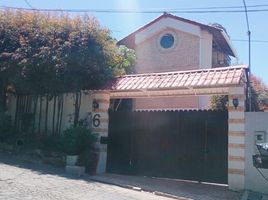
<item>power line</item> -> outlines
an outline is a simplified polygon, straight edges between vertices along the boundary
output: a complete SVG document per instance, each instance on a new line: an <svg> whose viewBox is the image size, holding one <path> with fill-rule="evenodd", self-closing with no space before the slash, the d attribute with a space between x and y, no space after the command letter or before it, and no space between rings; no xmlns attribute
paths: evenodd
<svg viewBox="0 0 268 200"><path fill-rule="evenodd" d="M122 13L127 12L125 13L132 12L145 12L143 13L150 12L157 12L162 13L163 11L152 10L142 11L133 10L113 9L77 9L79 10L73 9L37 9L32 6L28 1L29 0L24 0L25 2L30 8L14 7L4 6L0 6L0 10L1 8L8 9L26 10L35 11L53 11L53 12L57 11L76 12L107 12L111 13L115 12L115 13L119 12ZM226 7L204 7L188 8L184 8L169 10L172 11L176 11L190 9L194 10L195 9L215 9L222 8L220 9L237 8L244 8L244 6L230 6ZM251 42L258 43L268 43L268 40L251 40ZM247 8L250 7L268 7L268 4L262 4L260 5L255 5L247 6ZM242 39L231 39L231 41L238 42L248 42L248 40ZM268 9L264 9L262 10L257 10L260 11L268 11ZM248 20L248 16L247 19L247 27L249 28ZM239 12L237 11L226 11L229 12ZM238 11L240 12L244 12L246 11L240 10ZM250 11L253 12L253 10L247 10L248 13ZM121 32L117 30L113 32ZM206 12L212 12L210 11L203 11ZM214 12L219 12L217 11L211 11ZM226 12L224 11L219 11L222 12Z"/></svg>
<svg viewBox="0 0 268 200"><path fill-rule="evenodd" d="M251 42L258 43L268 43L268 40L251 40ZM246 39L231 39L231 41L238 42L248 42L248 40Z"/></svg>
<svg viewBox="0 0 268 200"><path fill-rule="evenodd" d="M131 12L163 12L163 10L177 12L177 11L190 10L201 10L220 9L225 9L244 8L244 6L224 6L220 7L197 7L179 8L172 9L168 8L153 8L149 10L143 11L142 11L127 9L117 10L119 9L102 9L98 10L94 9L93 10L89 9L88 10L80 9L37 9L40 10L44 10L49 11L47 10L56 11L65 11L63 10L70 11L75 11L73 12L79 11L77 12L84 11L82 12L89 11L96 11L103 12L101 11L108 12ZM248 8L267 7L268 7L268 4L257 4L259 5L255 5L247 6ZM31 10L27 8L17 7L1 6L3 7L13 9L20 9ZM27 1L29 0L24 0L27 5L32 9L33 9L37 10ZM263 10L259 10L257 11L261 11ZM254 11L256 10L251 10ZM250 9L249 11L251 11ZM232 13L232 10L231 11ZM236 10L235 11L236 13ZM242 13L242 10L241 11Z"/></svg>
<svg viewBox="0 0 268 200"><path fill-rule="evenodd" d="M21 10L30 11L53 12L62 12L81 13L89 13L87 12L96 13L130 13L149 14L157 14L162 13L165 11L171 13L241 13L246 12L242 9L224 10L181 10L177 9L165 10L144 10L124 9L53 9L39 8L41 9L31 8L16 7L6 6L0 6L0 9ZM246 11L248 12L268 12L268 8L266 9L252 9Z"/></svg>
<svg viewBox="0 0 268 200"><path fill-rule="evenodd" d="M202 11L202 9L206 10L213 9L230 9L239 8L244 9L244 6L227 6L222 7L197 7L189 8L191 7L185 8L171 9L174 10L196 10L201 9ZM268 5L268 4L261 4L259 5L255 5L247 6L248 8L251 7L249 8L263 7L267 7ZM167 7L166 10L169 10Z"/></svg>
<svg viewBox="0 0 268 200"><path fill-rule="evenodd" d="M29 0L24 0L24 2L32 9L36 9L27 1Z"/></svg>

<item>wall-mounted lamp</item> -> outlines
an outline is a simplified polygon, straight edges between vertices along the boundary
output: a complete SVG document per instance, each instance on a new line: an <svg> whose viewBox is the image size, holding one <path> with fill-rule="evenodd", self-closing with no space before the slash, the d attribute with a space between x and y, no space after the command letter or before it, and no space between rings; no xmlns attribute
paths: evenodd
<svg viewBox="0 0 268 200"><path fill-rule="evenodd" d="M99 108L99 103L95 100L93 100L93 109L95 110Z"/></svg>
<svg viewBox="0 0 268 200"><path fill-rule="evenodd" d="M237 106L238 108L239 102L238 98L234 98L232 101L233 105L235 108L236 110Z"/></svg>

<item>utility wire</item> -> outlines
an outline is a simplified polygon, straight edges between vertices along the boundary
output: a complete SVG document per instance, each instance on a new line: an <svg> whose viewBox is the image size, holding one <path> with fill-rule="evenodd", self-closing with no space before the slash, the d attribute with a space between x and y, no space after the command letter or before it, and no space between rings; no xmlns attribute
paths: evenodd
<svg viewBox="0 0 268 200"><path fill-rule="evenodd" d="M268 40L251 40L251 42L260 43L268 43ZM248 42L248 40L244 39L231 39L231 41L238 42Z"/></svg>
<svg viewBox="0 0 268 200"><path fill-rule="evenodd" d="M21 10L32 11L51 12L64 12L81 13L85 13L89 12L94 13L130 13L149 14L157 14L162 13L165 11L163 10L145 10L125 9L50 9L42 8L38 9L34 8L27 8L19 7L3 6L4 5L0 6L0 9ZM169 10L165 10L166 12L173 13L241 13L246 12L242 9L224 10L177 10L171 9ZM252 9L246 11L248 12L268 12L268 8L264 8L266 9Z"/></svg>
<svg viewBox="0 0 268 200"><path fill-rule="evenodd" d="M14 7L4 6L0 6L0 9L12 9L23 10L42 11L49 11L56 12L54 11L67 12L99 12L118 13L135 13L133 12L152 13L154 12L159 13L163 13L163 11L155 10L154 9L145 11L132 10L114 9L38 9L33 7L28 1L29 0L24 0L25 2L30 8ZM190 9L187 12L190 10L201 9L220 9L239 8L245 8L245 4L244 6L238 6L218 7L206 7L186 8L182 8L170 10L170 11L174 11L185 10ZM252 11L250 12L254 12L254 10L247 10L248 7L268 7L268 4L259 4L261 5L256 5L246 6L246 10L226 11L229 12L246 12L247 27L249 31L249 22L247 12ZM260 43L268 43L268 40L251 40L251 42ZM248 42L248 40L238 39L231 39L231 41L240 42ZM268 9L262 9L255 12L262 11L268 11ZM193 12L201 12L199 11L190 11ZM201 11L204 12L212 12L210 11ZM221 12L227 12L222 10ZM217 12L219 11L211 11L213 12ZM119 31L114 31L117 32L121 32ZM166 10L168 9L164 9L162 10Z"/></svg>
<svg viewBox="0 0 268 200"><path fill-rule="evenodd" d="M244 8L244 6L226 6L224 7L197 7L179 8L172 9L168 8L151 8L151 9L144 12L162 12L162 10L176 11L191 10L202 10L219 9L229 9L240 8ZM268 4L260 4L256 5L246 6L249 8L264 7L268 7ZM105 12L107 11L111 12L116 11L116 12L121 11L123 12L124 10L120 10L106 9L102 9L99 11L103 11L102 10ZM27 5L32 9L36 9L27 1L29 0L24 0ZM13 7L9 7L9 8L22 9L26 9L28 8ZM65 9L66 10L83 11L87 11L85 10ZM135 12L138 10L132 10L126 9L125 11L131 11ZM64 10L62 9L45 9L48 10ZM6 7L8 8L8 6L4 6ZM95 10L95 9L93 10L94 12ZM87 10L90 11L92 11L91 10Z"/></svg>
<svg viewBox="0 0 268 200"><path fill-rule="evenodd" d="M24 1L31 9L35 9L36 10L28 1L29 0L24 0Z"/></svg>
<svg viewBox="0 0 268 200"><path fill-rule="evenodd" d="M196 7L190 8L192 7L185 8L171 9L174 10L203 10L218 9L230 9L239 8L244 9L244 6L225 6L223 7ZM268 5L268 4L259 4L261 5L256 5L246 6L249 8L263 7L267 7ZM163 9L162 7L161 10L170 10L169 8Z"/></svg>

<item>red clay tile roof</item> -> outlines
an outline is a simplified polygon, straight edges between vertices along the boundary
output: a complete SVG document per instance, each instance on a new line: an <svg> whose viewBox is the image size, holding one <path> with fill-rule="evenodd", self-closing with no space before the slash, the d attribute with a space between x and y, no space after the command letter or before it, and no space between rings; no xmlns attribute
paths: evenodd
<svg viewBox="0 0 268 200"><path fill-rule="evenodd" d="M168 13L164 13L164 14L147 24L140 28L134 32L130 34L116 43L119 45L126 45L128 48L135 49L135 34L145 29L153 24L163 18L167 18L168 17L173 19L178 20L191 24L198 26L208 31L212 34L215 41L220 45L221 49L229 55L233 56L234 58L236 55L236 54L222 33L224 31L218 28L200 23L190 20L173 15L172 15Z"/></svg>
<svg viewBox="0 0 268 200"><path fill-rule="evenodd" d="M106 89L113 91L126 91L149 90L183 89L192 88L212 88L224 86L231 86L238 85L246 81L245 75L247 66L243 65L238 66L234 66L218 68L207 69L186 71L182 71L161 73L135 74L131 75L127 75L118 77L112 85Z"/></svg>

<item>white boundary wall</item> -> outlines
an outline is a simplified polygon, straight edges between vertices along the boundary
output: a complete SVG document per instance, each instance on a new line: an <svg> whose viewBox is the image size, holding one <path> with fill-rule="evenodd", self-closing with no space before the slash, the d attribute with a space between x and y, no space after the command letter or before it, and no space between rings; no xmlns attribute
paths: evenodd
<svg viewBox="0 0 268 200"><path fill-rule="evenodd" d="M75 94L73 93L65 93L63 96L63 106L62 121L61 132L70 127L73 123L74 114L75 108ZM92 106L93 96L93 92L88 92L82 91L81 94L81 103L79 115L79 119L87 119L89 124L91 122ZM16 109L17 104L16 106L17 97L13 95L9 95L8 98L8 114L12 116L11 117L13 122L15 121ZM48 119L47 125L48 133L49 135L52 131L53 123L53 99L49 101L48 106L48 112L47 121ZM46 105L46 101L44 97L42 97L42 101L43 101L41 109L41 116L40 129L41 133L44 133L45 127L45 119ZM39 96L37 103L36 113L35 118L35 132L37 132L37 128L39 119L40 107L40 98ZM33 102L32 102L30 107L30 111L27 112L32 114L33 110ZM55 106L55 110L57 111L58 107L58 101L57 99ZM57 112L55 113L56 117L54 118L57 118ZM55 123L56 125L56 120Z"/></svg>
<svg viewBox="0 0 268 200"><path fill-rule="evenodd" d="M245 113L245 118L246 122L245 125L246 133L245 142L246 146L245 151L246 156L245 159L245 189L249 189L251 190L268 194L268 183L261 175L253 165L252 156L253 155L257 153L257 149L255 148L255 144L256 134L258 134L266 132L266 142L268 142L268 113L266 112L247 112L249 113ZM268 169L259 169L267 179L268 179Z"/></svg>

